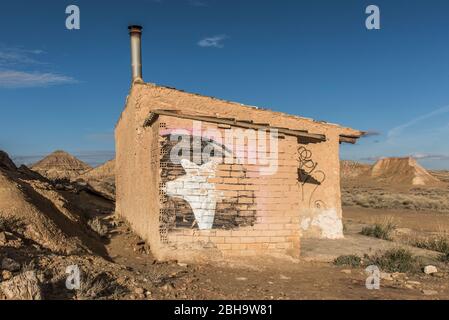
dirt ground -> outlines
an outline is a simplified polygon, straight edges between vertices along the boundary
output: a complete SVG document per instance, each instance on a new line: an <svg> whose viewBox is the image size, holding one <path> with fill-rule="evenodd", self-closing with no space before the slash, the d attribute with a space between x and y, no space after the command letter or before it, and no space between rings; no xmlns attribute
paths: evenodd
<svg viewBox="0 0 449 320"><path fill-rule="evenodd" d="M449 230L449 213L445 213L445 207L436 207L441 210L425 210L427 197L432 201L448 192L445 185L437 190L414 191L403 187L395 189L389 186L354 183L349 184L343 183L343 193L351 196L362 190L364 197L376 194L384 205L370 201L360 203L354 202L343 208L345 240L323 240L303 239L301 245L301 257L298 261L288 258L253 258L218 261L207 264L185 264L175 261L159 262L154 259L148 246L132 232L126 223L114 215L114 202L102 192L94 192L87 184L70 181L53 183L24 169L11 168L3 169L0 190L8 203L0 210L0 246L1 274L0 287L30 270L36 273L42 288L42 299L147 299L151 300L170 299L264 299L268 300L289 299L449 299L449 264L438 260L439 252L419 248L409 241L413 236L430 237ZM397 248L404 248L427 264L436 265L438 273L428 275L421 271L406 273L383 273L379 290L367 290L365 283L368 276L363 267L336 266L333 260L340 256L355 255L362 257ZM385 240L360 234L363 229L386 217L394 219L396 229L393 238ZM77 290L68 290L65 285L67 277L66 268L75 265L80 266L82 287ZM403 202L394 209L396 194L408 194L418 191L419 201L415 206L404 208ZM39 226L38 233L24 225L11 224L8 218L18 213L10 208L23 208L23 221ZM4 258L12 260L16 265L4 265ZM369 207L370 203L375 203L374 209ZM29 207L33 215L26 214ZM81 250L68 250L74 246ZM10 204L14 197L15 205Z"/></svg>
<svg viewBox="0 0 449 320"><path fill-rule="evenodd" d="M441 285L441 280L427 275L406 276L399 281L381 281L381 290L367 290L365 284L367 276L363 269L351 269L334 266L331 262L319 261L307 261L303 259L299 261L273 259L250 259L244 263L240 261L230 261L206 265L196 265L180 266L173 262L165 264L159 264L154 261L151 255L137 249L136 244L140 240L126 229L126 225L121 225L107 246L108 252L116 263L123 264L132 269L141 279L140 285L145 286L145 280L154 277L154 272L164 274L171 273L174 277L163 280L160 286L146 286L146 290L152 291L152 298L157 299L334 299L449 299L449 285ZM435 290L440 293L435 296L425 296L421 291L427 289ZM132 299L137 297L132 293L124 298ZM411 281L411 285L406 281Z"/></svg>

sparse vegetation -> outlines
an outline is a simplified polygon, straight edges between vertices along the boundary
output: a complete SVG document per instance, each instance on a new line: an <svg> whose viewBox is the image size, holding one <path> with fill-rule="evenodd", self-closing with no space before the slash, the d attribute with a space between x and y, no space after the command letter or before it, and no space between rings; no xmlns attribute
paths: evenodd
<svg viewBox="0 0 449 320"><path fill-rule="evenodd" d="M342 193L342 202L344 206L357 206L366 208L381 209L402 209L418 211L429 211L445 213L449 213L449 190L447 189L414 188L405 192L390 192L384 189L376 188L369 189L367 188L358 187L356 188L343 188Z"/></svg>
<svg viewBox="0 0 449 320"><path fill-rule="evenodd" d="M415 273L420 272L421 268L420 262L417 258L413 256L411 252L405 249L398 248L388 250L382 253L378 253L372 256L365 255L364 260L364 265L374 265L378 266L382 270L388 272Z"/></svg>
<svg viewBox="0 0 449 320"><path fill-rule="evenodd" d="M416 239L410 242L411 245L424 249L440 252L441 254L439 258L443 262L449 262L449 236L445 233L440 235L426 238Z"/></svg>
<svg viewBox="0 0 449 320"><path fill-rule="evenodd" d="M354 255L343 255L345 256L341 256L337 257L334 261L334 264L338 266L349 266L354 268L359 267L360 267L362 263L362 259L358 256Z"/></svg>
<svg viewBox="0 0 449 320"><path fill-rule="evenodd" d="M386 217L381 221L377 222L373 225L371 226L364 227L361 232L362 235L368 236L390 241L392 240L392 236L394 231L397 227L392 218L388 217Z"/></svg>
<svg viewBox="0 0 449 320"><path fill-rule="evenodd" d="M80 288L77 294L78 298L84 300L97 299L103 299L111 296L123 294L124 288L118 285L107 273L103 272L98 275L94 276L88 273L84 274L82 279Z"/></svg>
<svg viewBox="0 0 449 320"><path fill-rule="evenodd" d="M449 263L449 251L448 253L440 255L440 257L439 257L442 262L444 262Z"/></svg>
<svg viewBox="0 0 449 320"><path fill-rule="evenodd" d="M412 245L417 247L420 248L439 252L444 253L449 253L449 238L447 238L443 236L438 236L436 237L431 237L429 238L416 240L416 241L411 243Z"/></svg>

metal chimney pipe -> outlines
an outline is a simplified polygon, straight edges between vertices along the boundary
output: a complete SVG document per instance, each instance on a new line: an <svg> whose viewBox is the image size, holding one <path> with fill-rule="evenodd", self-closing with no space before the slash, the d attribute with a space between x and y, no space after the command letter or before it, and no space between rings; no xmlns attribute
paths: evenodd
<svg viewBox="0 0 449 320"><path fill-rule="evenodd" d="M142 74L142 69L141 46L141 41L142 27L137 25L132 25L128 27L130 35L131 45L131 57L132 77L132 81L140 80L143 81Z"/></svg>

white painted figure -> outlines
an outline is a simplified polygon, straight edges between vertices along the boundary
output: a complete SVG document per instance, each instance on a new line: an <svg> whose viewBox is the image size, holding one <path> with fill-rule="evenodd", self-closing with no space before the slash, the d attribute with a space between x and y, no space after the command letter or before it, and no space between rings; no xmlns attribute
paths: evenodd
<svg viewBox="0 0 449 320"><path fill-rule="evenodd" d="M200 166L186 159L182 159L181 164L187 174L165 184L166 186L166 194L169 196L182 199L189 203L194 214L199 230L208 230L212 229L215 217L216 205L218 201L222 199L223 193L216 190L215 183L208 182L209 178L214 178L216 174L216 169L221 159L213 159L209 162Z"/></svg>

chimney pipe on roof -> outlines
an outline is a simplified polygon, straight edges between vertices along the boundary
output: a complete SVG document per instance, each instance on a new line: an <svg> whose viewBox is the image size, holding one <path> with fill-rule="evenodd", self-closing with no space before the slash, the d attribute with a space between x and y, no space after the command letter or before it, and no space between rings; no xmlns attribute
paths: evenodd
<svg viewBox="0 0 449 320"><path fill-rule="evenodd" d="M128 27L130 33L131 45L131 56L132 78L133 83L137 80L143 81L142 74L142 69L141 46L141 41L142 27L137 25L133 25Z"/></svg>

